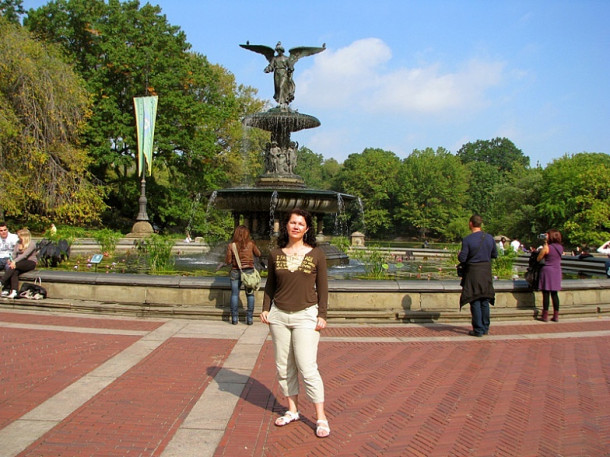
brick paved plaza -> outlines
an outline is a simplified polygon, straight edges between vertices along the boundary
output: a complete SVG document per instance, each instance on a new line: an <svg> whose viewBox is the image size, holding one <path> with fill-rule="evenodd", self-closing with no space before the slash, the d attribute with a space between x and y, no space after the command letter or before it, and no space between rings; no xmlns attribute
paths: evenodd
<svg viewBox="0 0 610 457"><path fill-rule="evenodd" d="M278 429L272 422L286 405L274 377L273 351L266 326L195 320L142 319L38 312L0 311L0 456L118 456L186 457L191 456L376 456L610 456L610 318L563 320L558 323L492 321L491 335L483 338L468 337L468 325L335 325L324 331L319 354L320 367L325 381L331 436L326 439L315 438L313 407L308 401L302 402L302 420Z"/></svg>

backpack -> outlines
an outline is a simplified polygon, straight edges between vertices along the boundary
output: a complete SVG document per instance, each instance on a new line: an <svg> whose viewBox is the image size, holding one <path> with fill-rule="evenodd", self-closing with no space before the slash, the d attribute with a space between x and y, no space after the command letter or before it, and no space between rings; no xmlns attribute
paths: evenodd
<svg viewBox="0 0 610 457"><path fill-rule="evenodd" d="M541 268L545 265L545 258L538 262L537 258L540 251L533 251L530 255L528 263L528 267L525 275L525 279L530 287L534 290L539 290L539 277Z"/></svg>

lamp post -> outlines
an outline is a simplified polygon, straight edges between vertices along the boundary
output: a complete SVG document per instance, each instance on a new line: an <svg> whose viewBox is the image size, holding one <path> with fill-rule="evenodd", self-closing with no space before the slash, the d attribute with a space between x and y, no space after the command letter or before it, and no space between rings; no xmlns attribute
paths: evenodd
<svg viewBox="0 0 610 457"><path fill-rule="evenodd" d="M127 237L144 237L154 233L154 229L150 223L146 208L147 204L146 191L146 169L151 175L152 167L152 149L158 97L156 96L150 96L146 97L134 97L134 102L138 142L138 166L141 176L141 193L138 201L139 205L139 211L134 225L131 232Z"/></svg>

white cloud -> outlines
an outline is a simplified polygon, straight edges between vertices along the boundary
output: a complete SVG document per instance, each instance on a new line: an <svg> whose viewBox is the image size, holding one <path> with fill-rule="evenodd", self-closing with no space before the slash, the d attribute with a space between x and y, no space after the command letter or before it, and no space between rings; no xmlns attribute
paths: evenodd
<svg viewBox="0 0 610 457"><path fill-rule="evenodd" d="M502 81L505 66L503 62L474 59L465 62L452 72L443 71L441 62L415 68L391 68L392 52L388 45L378 38L368 38L356 41L346 47L335 51L328 49L315 57L313 67L303 72L297 80L297 101L310 107L321 109L337 108L344 109L358 109L369 113L420 114L440 114L449 110L453 112L470 112L478 110L489 104L485 92Z"/></svg>

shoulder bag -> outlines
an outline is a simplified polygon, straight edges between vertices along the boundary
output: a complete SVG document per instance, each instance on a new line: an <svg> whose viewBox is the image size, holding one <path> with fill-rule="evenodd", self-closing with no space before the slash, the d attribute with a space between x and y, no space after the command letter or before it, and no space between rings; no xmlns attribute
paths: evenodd
<svg viewBox="0 0 610 457"><path fill-rule="evenodd" d="M237 263L241 273L241 279L246 289L257 290L260 288L261 277L259 272L254 268L251 273L243 272L237 248L236 243L232 243L232 249Z"/></svg>

